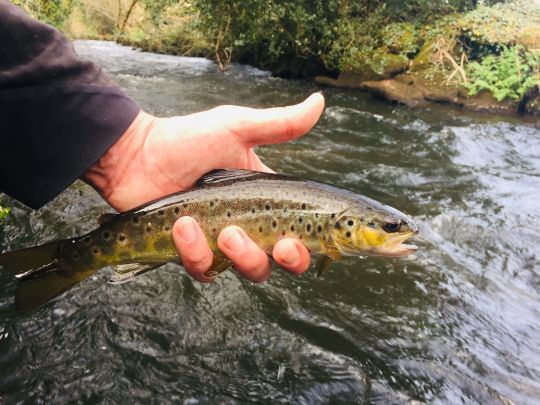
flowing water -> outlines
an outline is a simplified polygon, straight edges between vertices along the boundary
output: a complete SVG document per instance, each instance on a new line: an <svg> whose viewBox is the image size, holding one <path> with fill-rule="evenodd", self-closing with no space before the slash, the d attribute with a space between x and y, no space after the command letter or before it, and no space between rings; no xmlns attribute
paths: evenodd
<svg viewBox="0 0 540 405"><path fill-rule="evenodd" d="M311 271L298 278L276 270L268 283L252 284L229 272L208 286L193 281L180 266L170 264L126 284L115 286L105 283L111 273L105 270L29 316L18 317L11 308L15 281L0 273L3 288L0 297L0 403L68 402L237 403L243 402L324 403L539 403L540 392L540 131L509 119L470 116L459 111L434 108L420 111L390 105L358 92L324 88L328 107L312 134L292 143L258 149L267 164L278 171L334 184L385 202L413 216L420 226L419 252L405 259L376 258L343 260L318 279ZM86 41L75 44L80 54L101 64L147 111L160 115L185 114L227 103L263 107L296 103L318 89L314 84L273 78L267 73L250 67L233 65L224 75L208 60L142 53L110 43ZM18 248L87 232L96 226L95 217L109 209L90 188L78 182L37 213L11 201L15 206L0 232L0 250Z"/></svg>

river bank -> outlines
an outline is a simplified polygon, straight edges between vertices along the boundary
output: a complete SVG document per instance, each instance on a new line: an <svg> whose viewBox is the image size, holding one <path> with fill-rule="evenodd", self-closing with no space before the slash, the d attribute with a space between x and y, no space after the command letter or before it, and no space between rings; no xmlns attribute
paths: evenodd
<svg viewBox="0 0 540 405"><path fill-rule="evenodd" d="M130 0L92 2L81 0L76 6L44 16L73 38L107 39L151 52L188 56L201 56L215 60L223 70L232 60L268 70L278 77L309 79L324 85L357 89L387 100L420 109L434 103L485 113L540 117L540 0L489 1L485 2L433 1L429 5L413 0L403 3L386 2L300 1L294 4L255 1L248 11L242 1L215 2L206 0L149 3Z"/></svg>
<svg viewBox="0 0 540 405"><path fill-rule="evenodd" d="M327 38L321 36L320 41L327 44L316 52L282 50L274 55L267 55L268 51L259 49L264 46L264 41L253 37L250 42L237 33L227 40L227 28L219 27L216 42L189 39L193 31L184 29L184 34L175 39L178 46L171 46L173 41L166 40L178 27L160 35L161 30L150 37L126 34L117 38L121 43L156 52L202 55L214 59L224 68L232 60L268 69L278 77L314 79L319 84L357 89L387 100L418 108L426 107L433 103L450 105L455 107L482 113L528 116L540 116L540 93L537 86L540 82L540 2L519 0L487 6L480 6L471 11L446 15L423 22L395 22L378 17L382 25L375 33L358 26L359 22L344 12L339 23L345 26ZM366 33L380 38L371 42L360 38ZM367 19L367 25L377 23ZM186 49L187 42L193 44Z"/></svg>

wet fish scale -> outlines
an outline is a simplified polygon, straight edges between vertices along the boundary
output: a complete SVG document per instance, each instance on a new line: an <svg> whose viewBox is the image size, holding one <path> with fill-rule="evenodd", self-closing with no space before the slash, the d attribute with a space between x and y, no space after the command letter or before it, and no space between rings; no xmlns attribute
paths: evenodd
<svg viewBox="0 0 540 405"><path fill-rule="evenodd" d="M122 214L89 235L83 244L76 243L70 246L71 253L70 267L87 266L93 267L111 265L127 261L139 262L152 260L158 257L171 260L176 258L177 253L175 249L171 233L173 224L180 216L190 215L200 224L212 250L217 250L217 237L222 229L229 225L239 225L264 250L270 254L275 243L281 238L290 237L299 238L314 253L325 252L324 245L330 217L330 212L326 212L332 202L322 198L318 205L313 198L310 204L303 202L305 195L291 187L282 187L276 192L269 183L268 187L245 187L241 189L234 185L221 188L208 188L184 194L182 200L164 207L135 211L133 215Z"/></svg>

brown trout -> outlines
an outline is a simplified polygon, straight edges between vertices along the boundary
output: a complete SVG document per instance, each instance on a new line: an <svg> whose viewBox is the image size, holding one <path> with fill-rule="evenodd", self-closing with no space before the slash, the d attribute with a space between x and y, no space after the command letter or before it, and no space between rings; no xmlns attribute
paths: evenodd
<svg viewBox="0 0 540 405"><path fill-rule="evenodd" d="M0 265L19 279L15 297L16 309L22 313L37 308L104 267L113 266L115 273L110 282L117 283L124 282L166 263L180 260L171 233L174 222L181 216L190 215L199 223L215 256L212 268L205 274L213 278L230 267L230 263L217 247L217 237L221 230L228 225L239 225L269 256L276 242L281 238L292 237L300 239L313 255L320 255L317 272L321 272L332 262L343 256L404 256L416 251L416 246L403 244L404 241L417 233L417 226L410 218L397 210L360 195L333 186L283 175L237 170L215 170L202 177L192 188L154 201L120 214L109 214L97 229L83 236L49 243L35 247L0 254Z"/></svg>

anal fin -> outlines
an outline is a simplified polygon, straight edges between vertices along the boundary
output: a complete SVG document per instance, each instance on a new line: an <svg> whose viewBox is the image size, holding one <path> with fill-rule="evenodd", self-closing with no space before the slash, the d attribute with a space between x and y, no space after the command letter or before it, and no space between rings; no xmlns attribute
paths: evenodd
<svg viewBox="0 0 540 405"><path fill-rule="evenodd" d="M161 266L166 263L149 263L145 264L141 263L132 263L130 264L126 264L114 266L114 274L109 281L109 283L114 284L122 284L126 282L130 281L139 276L151 270Z"/></svg>

